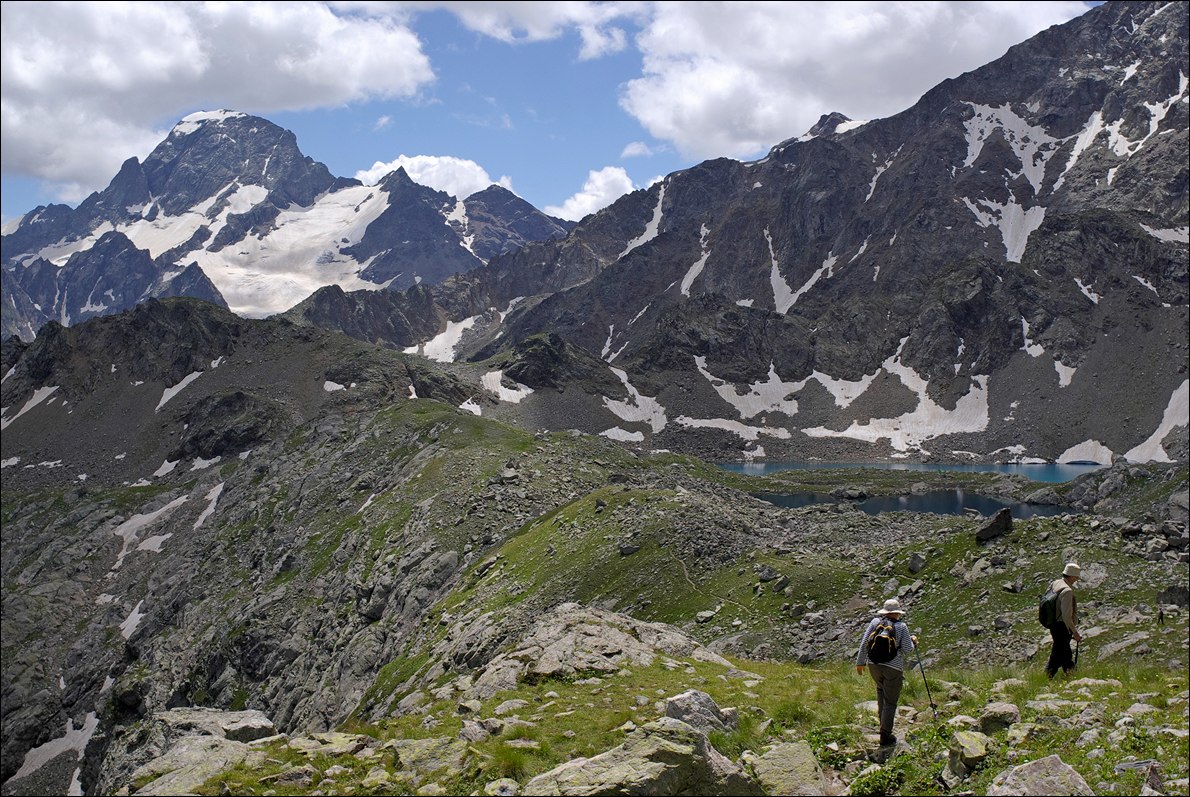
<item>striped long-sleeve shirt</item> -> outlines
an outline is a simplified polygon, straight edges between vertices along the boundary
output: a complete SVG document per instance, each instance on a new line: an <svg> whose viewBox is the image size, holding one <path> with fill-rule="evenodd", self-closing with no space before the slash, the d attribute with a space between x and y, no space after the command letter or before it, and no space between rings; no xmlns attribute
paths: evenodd
<svg viewBox="0 0 1190 797"><path fill-rule="evenodd" d="M908 629L904 622L897 620L894 624L898 651L896 656L890 661L883 664L883 666L904 670L903 654L912 654L915 649ZM869 665L868 654L868 642L871 635L885 618L877 615L869 624L863 635L856 660L856 666L865 666ZM910 661L910 669L917 663Z"/></svg>

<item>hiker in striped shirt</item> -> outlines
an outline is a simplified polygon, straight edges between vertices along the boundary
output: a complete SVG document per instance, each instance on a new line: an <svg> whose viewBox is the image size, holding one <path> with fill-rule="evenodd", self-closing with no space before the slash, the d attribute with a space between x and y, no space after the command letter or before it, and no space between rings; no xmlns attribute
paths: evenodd
<svg viewBox="0 0 1190 797"><path fill-rule="evenodd" d="M904 612L898 600L894 598L885 601L883 607L868 625L863 635L856 660L856 671L861 674L867 666L876 686L881 747L895 745L898 739L892 732L904 679L904 656L914 653L917 637L910 634L906 625L901 620Z"/></svg>

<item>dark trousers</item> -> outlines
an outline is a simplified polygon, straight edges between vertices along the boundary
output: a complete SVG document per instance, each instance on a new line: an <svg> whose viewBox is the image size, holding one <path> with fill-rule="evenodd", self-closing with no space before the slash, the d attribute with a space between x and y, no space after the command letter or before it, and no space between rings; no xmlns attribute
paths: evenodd
<svg viewBox="0 0 1190 797"><path fill-rule="evenodd" d="M904 674L902 670L882 664L871 663L867 666L876 686L879 723L881 736L886 737L892 734L898 703L904 680Z"/></svg>
<svg viewBox="0 0 1190 797"><path fill-rule="evenodd" d="M1060 668L1069 673L1074 669L1073 657L1070 645L1072 636L1064 622L1058 622L1050 628L1053 643L1050 656L1046 666L1046 671L1049 677L1053 678Z"/></svg>

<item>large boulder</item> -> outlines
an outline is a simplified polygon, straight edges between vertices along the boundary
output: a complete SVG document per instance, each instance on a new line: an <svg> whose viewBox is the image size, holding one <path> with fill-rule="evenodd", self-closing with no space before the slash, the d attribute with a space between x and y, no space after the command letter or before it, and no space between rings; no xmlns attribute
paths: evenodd
<svg viewBox="0 0 1190 797"><path fill-rule="evenodd" d="M133 772L129 781L143 784L135 790L138 795L184 795L197 794L196 789L209 779L229 770L245 759L251 750L247 744L228 740L218 736L203 735L182 737L160 757L153 759Z"/></svg>
<svg viewBox="0 0 1190 797"><path fill-rule="evenodd" d="M1069 795L1094 795L1093 790L1076 770L1061 760L1058 755L1052 755L1047 757L1007 769L996 776L987 792L988 796L997 795L1021 795L1025 797L1033 797Z"/></svg>
<svg viewBox="0 0 1190 797"><path fill-rule="evenodd" d="M475 675L469 696L485 700L499 691L514 688L519 680L538 681L551 678L588 674L609 674L629 666L649 667L658 655L689 657L730 667L730 663L680 631L666 624L644 622L622 614L565 603L539 618L528 635L510 652L497 655Z"/></svg>
<svg viewBox="0 0 1190 797"><path fill-rule="evenodd" d="M721 709L709 695L698 690L691 689L665 700L665 716L679 720L704 733L734 730L738 728L738 712L733 708Z"/></svg>
<svg viewBox="0 0 1190 797"><path fill-rule="evenodd" d="M668 717L647 724L633 733L624 744L589 759L579 758L563 764L530 780L522 790L524 795L669 795L695 794L704 795L759 795L764 793L756 782L711 746L706 736L685 723Z"/></svg>
<svg viewBox="0 0 1190 797"><path fill-rule="evenodd" d="M1013 524L1010 508L1003 508L981 526L976 532L976 542L983 543L1004 535L1012 530Z"/></svg>
<svg viewBox="0 0 1190 797"><path fill-rule="evenodd" d="M271 720L259 711L227 711L197 707L180 707L152 714L125 732L116 734L105 756L97 785L97 793L109 793L126 784L137 782L146 784L137 793L156 794L186 794L211 777L234 766L250 753L248 742L274 735L276 731Z"/></svg>
<svg viewBox="0 0 1190 797"><path fill-rule="evenodd" d="M455 773L462 771L466 763L468 752L468 742L463 739L437 738L427 739L396 739L385 742L381 749L393 749L396 769L424 776L429 776L445 770Z"/></svg>
<svg viewBox="0 0 1190 797"><path fill-rule="evenodd" d="M744 752L743 761L746 769L752 773L766 794L796 797L802 795L821 795L826 793L827 783L821 767L808 743L800 741L774 745L758 756L750 751Z"/></svg>

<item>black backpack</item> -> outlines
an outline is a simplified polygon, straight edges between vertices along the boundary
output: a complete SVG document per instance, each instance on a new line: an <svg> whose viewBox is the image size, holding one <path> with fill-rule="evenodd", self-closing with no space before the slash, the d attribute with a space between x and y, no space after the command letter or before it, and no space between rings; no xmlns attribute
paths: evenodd
<svg viewBox="0 0 1190 797"><path fill-rule="evenodd" d="M872 662L882 664L892 661L898 654L898 648L895 625L894 621L883 617L869 636L868 643L868 659Z"/></svg>
<svg viewBox="0 0 1190 797"><path fill-rule="evenodd" d="M1058 599L1062 590L1055 591L1050 588L1040 599L1038 611L1038 620L1041 625L1048 629L1055 625L1059 620L1059 612Z"/></svg>

